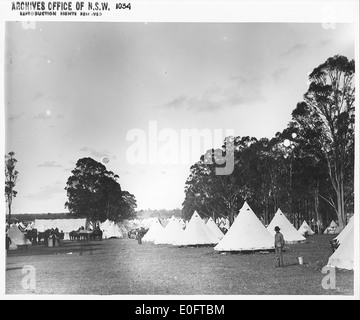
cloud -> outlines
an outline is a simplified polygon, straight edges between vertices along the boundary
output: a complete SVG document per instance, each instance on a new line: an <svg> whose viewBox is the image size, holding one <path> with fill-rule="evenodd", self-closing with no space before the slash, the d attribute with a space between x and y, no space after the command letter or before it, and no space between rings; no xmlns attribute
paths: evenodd
<svg viewBox="0 0 360 320"><path fill-rule="evenodd" d="M61 193L65 193L66 191L64 190L65 186L64 184L58 181L51 185L47 185L41 188L38 192L34 193L29 193L23 197L30 199L37 200L46 200L50 199L55 195Z"/></svg>
<svg viewBox="0 0 360 320"><path fill-rule="evenodd" d="M174 109L181 109L185 107L186 105L187 96L185 95L180 95L168 103L160 107Z"/></svg>
<svg viewBox="0 0 360 320"><path fill-rule="evenodd" d="M54 163L56 162L54 161L47 161L42 164L39 164L38 167L45 167L49 168L62 167L62 165Z"/></svg>
<svg viewBox="0 0 360 320"><path fill-rule="evenodd" d="M109 157L109 151L105 150L99 151L89 147L86 146L82 148L79 150L88 153L92 156L97 158L101 158L107 156L105 157Z"/></svg>
<svg viewBox="0 0 360 320"><path fill-rule="evenodd" d="M12 115L8 117L9 122L10 121L14 121L22 117L25 113L19 113L21 114Z"/></svg>
<svg viewBox="0 0 360 320"><path fill-rule="evenodd" d="M289 68L287 67L279 67L274 70L274 71L271 75L272 79L276 82L278 82L286 80L286 76L288 72Z"/></svg>
<svg viewBox="0 0 360 320"><path fill-rule="evenodd" d="M318 42L318 46L322 47L330 45L332 42L333 44L333 39L329 38L330 39L325 39Z"/></svg>
<svg viewBox="0 0 360 320"><path fill-rule="evenodd" d="M301 52L307 48L307 45L302 43L298 43L291 47L289 49L282 53L282 56L292 56L297 54Z"/></svg>
<svg viewBox="0 0 360 320"><path fill-rule="evenodd" d="M240 77L232 77L226 86L222 86L217 83L216 82L197 96L188 97L182 95L163 105L162 108L175 109L185 109L194 112L212 112L227 108L232 108L250 104L266 100L261 91L262 85L261 80L255 77L250 78Z"/></svg>

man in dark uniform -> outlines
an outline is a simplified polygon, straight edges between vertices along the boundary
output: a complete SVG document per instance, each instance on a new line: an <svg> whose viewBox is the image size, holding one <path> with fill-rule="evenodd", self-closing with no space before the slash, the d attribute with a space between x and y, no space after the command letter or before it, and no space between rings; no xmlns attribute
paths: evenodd
<svg viewBox="0 0 360 320"><path fill-rule="evenodd" d="M6 232L6 251L7 253L9 249L11 244L12 243L10 238L8 234Z"/></svg>
<svg viewBox="0 0 360 320"><path fill-rule="evenodd" d="M274 230L275 230L275 241L274 246L275 244L275 250L277 262L277 266L279 267L283 267L284 266L283 259L282 251L285 244L284 238L282 232L281 234L280 229L277 225Z"/></svg>

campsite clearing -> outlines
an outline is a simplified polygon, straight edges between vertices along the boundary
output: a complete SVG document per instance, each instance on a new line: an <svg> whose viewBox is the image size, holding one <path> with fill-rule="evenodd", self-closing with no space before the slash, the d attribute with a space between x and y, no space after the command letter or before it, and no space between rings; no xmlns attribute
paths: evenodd
<svg viewBox="0 0 360 320"><path fill-rule="evenodd" d="M286 250L284 254L285 268L275 268L275 257L273 253L254 253L249 254L219 253L212 247L175 247L167 245L155 245L151 243L138 244L136 240L126 239L114 239L92 242L66 242L60 247L50 248L35 246L9 252L6 261L6 294L35 294L126 295L353 295L353 271L343 270L336 270L336 289L324 289L322 285L323 279L326 275L321 272L322 267L326 264L332 252L329 242L333 237L332 235L315 235L303 243L286 245ZM28 273L22 273L24 266L33 267L35 278L35 287L27 286L24 278ZM297 261L298 256L303 256L304 264L300 266Z"/></svg>

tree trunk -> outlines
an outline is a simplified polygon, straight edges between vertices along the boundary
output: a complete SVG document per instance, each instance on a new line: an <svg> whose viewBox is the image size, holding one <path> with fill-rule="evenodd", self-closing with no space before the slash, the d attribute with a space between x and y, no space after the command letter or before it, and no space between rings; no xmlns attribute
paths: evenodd
<svg viewBox="0 0 360 320"><path fill-rule="evenodd" d="M8 206L8 215L9 213L8 219L9 227L11 223L11 204L9 201Z"/></svg>
<svg viewBox="0 0 360 320"><path fill-rule="evenodd" d="M342 180L339 184L339 187L337 191L336 189L337 201L337 210L338 224L341 230L344 228L345 224L345 220L344 201L344 192Z"/></svg>
<svg viewBox="0 0 360 320"><path fill-rule="evenodd" d="M316 190L314 197L314 208L316 219L316 226L318 226L319 216L319 199L318 190ZM320 234L320 230L318 229L317 233Z"/></svg>

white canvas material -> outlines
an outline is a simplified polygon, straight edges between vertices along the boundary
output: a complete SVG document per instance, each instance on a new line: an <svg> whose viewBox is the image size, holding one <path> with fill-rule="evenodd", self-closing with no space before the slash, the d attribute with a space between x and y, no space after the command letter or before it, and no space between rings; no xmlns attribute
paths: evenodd
<svg viewBox="0 0 360 320"><path fill-rule="evenodd" d="M335 239L340 243L342 243L344 239L347 235L353 226L354 224L354 217L352 216L349 221L347 225L345 227L340 233L338 236L333 239Z"/></svg>
<svg viewBox="0 0 360 320"><path fill-rule="evenodd" d="M206 225L214 234L217 238L221 240L224 236L223 232L220 229L216 224L212 218L210 217L206 223Z"/></svg>
<svg viewBox="0 0 360 320"><path fill-rule="evenodd" d="M183 246L204 245L213 245L218 243L219 239L215 235L207 226L204 221L196 211L195 211L185 229L179 238L175 241L174 241L173 245L178 246Z"/></svg>
<svg viewBox="0 0 360 320"><path fill-rule="evenodd" d="M336 222L332 221L331 222L329 227L332 228L336 228L337 226Z"/></svg>
<svg viewBox="0 0 360 320"><path fill-rule="evenodd" d="M347 233L337 249L335 251L330 257L327 265L331 267L335 267L341 269L353 270L354 262L354 223L347 232Z"/></svg>
<svg viewBox="0 0 360 320"><path fill-rule="evenodd" d="M26 245L31 245L31 243L19 229L16 225L14 225L10 227L7 233L11 240L10 250L11 249L16 249L18 245L19 246Z"/></svg>
<svg viewBox="0 0 360 320"><path fill-rule="evenodd" d="M155 220L152 224L149 229L146 233L142 239L142 241L147 242L154 242L157 237L164 231L164 227L161 224L159 220Z"/></svg>
<svg viewBox="0 0 360 320"><path fill-rule="evenodd" d="M310 235L314 235L315 233L310 227L305 220L304 220L302 224L298 230L301 235L304 236L306 235L304 234Z"/></svg>
<svg viewBox="0 0 360 320"><path fill-rule="evenodd" d="M267 228L271 235L275 237L275 231L274 229L276 225L280 228L280 232L282 233L284 237L285 243L293 243L302 242L306 241L306 237L305 239L300 233L292 224L286 217L280 209L278 209L275 215L270 223Z"/></svg>
<svg viewBox="0 0 360 320"><path fill-rule="evenodd" d="M63 231L64 233L64 240L69 240L69 233L72 231L77 230L81 227L85 228L86 224L86 220L85 218L83 219L35 219L34 228L39 232L43 232L49 229L54 229L58 228L59 232Z"/></svg>
<svg viewBox="0 0 360 320"><path fill-rule="evenodd" d="M103 237L104 239L115 238L124 238L123 233L119 225L114 222L115 221L106 220L106 221L100 224L100 228L103 232Z"/></svg>
<svg viewBox="0 0 360 320"><path fill-rule="evenodd" d="M331 221L330 225L325 229L324 234L339 234L340 232L338 225L335 223L337 222Z"/></svg>
<svg viewBox="0 0 360 320"><path fill-rule="evenodd" d="M184 231L178 219L174 217L172 217L162 233L158 235L154 241L154 244L171 244L179 238Z"/></svg>
<svg viewBox="0 0 360 320"><path fill-rule="evenodd" d="M252 210L249 205L245 202L233 224L220 242L213 248L217 251L236 251L259 250L267 250L274 249L274 239Z"/></svg>

